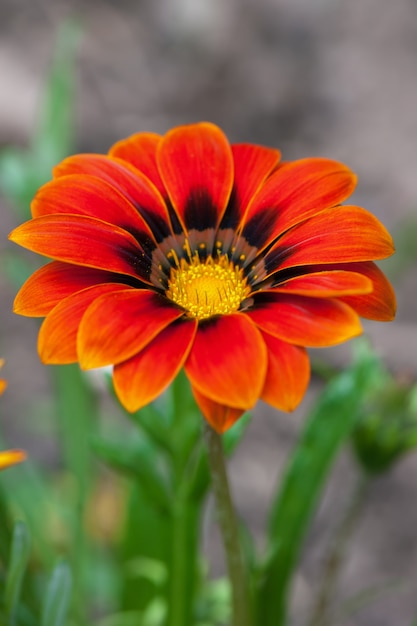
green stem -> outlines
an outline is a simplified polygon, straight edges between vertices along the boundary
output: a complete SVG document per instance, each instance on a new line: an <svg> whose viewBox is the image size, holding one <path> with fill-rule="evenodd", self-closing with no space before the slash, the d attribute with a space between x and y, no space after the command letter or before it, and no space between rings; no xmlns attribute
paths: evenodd
<svg viewBox="0 0 417 626"><path fill-rule="evenodd" d="M194 506L191 502L184 501L181 496L173 513L172 532L172 559L170 577L168 615L168 626L182 626L193 623L193 613L196 581L197 577L197 557L199 518L199 508Z"/></svg>
<svg viewBox="0 0 417 626"><path fill-rule="evenodd" d="M362 474L356 484L350 500L342 519L333 542L325 559L323 572L319 589L312 611L309 626L330 626L333 605L336 594L338 582L346 553L348 544L360 514L366 493L369 480L367 476Z"/></svg>
<svg viewBox="0 0 417 626"><path fill-rule="evenodd" d="M205 420L204 434L207 447L212 487L216 503L217 513L225 551L229 578L232 592L232 626L250 626L251 621L248 584L239 537L239 528L235 510L233 504L226 469L223 446L221 437Z"/></svg>

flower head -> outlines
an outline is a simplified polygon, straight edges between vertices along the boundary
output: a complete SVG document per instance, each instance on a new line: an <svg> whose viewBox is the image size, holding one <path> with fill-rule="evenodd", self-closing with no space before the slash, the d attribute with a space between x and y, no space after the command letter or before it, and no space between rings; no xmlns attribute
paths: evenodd
<svg viewBox="0 0 417 626"><path fill-rule="evenodd" d="M184 367L197 402L208 421L220 432L229 428L244 411L254 406L259 397L279 409L293 410L302 399L309 380L309 362L306 347L332 346L362 333L359 316L385 321L394 317L395 299L391 286L373 261L393 254L392 238L379 221L362 207L340 205L354 191L355 177L345 165L319 157L280 164L279 151L251 144L230 144L221 130L209 122L175 128L163 136L142 132L115 144L107 155L83 154L68 158L54 168L53 179L39 190L32 203L32 219L15 230L10 238L24 247L55 260L34 273L16 297L15 311L27 316L46 316L39 334L39 352L43 363L78 363L85 369L114 364L113 380L118 398L127 409L134 412L157 397Z"/></svg>
<svg viewBox="0 0 417 626"><path fill-rule="evenodd" d="M5 469L10 466L23 461L26 459L26 453L22 450L16 449L14 450L0 451L0 470ZM0 396L6 388L6 382L4 379L0 379ZM4 360L0 358L0 368L4 365Z"/></svg>

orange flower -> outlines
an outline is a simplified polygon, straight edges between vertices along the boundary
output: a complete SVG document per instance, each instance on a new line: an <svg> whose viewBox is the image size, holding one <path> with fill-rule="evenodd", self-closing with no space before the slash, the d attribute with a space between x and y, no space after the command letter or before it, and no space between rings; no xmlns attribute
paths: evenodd
<svg viewBox="0 0 417 626"><path fill-rule="evenodd" d="M359 316L386 321L394 317L395 299L391 285L372 261L393 254L392 238L379 221L363 208L340 205L355 188L355 175L341 163L318 157L279 164L279 151L250 144L230 144L220 129L209 122L174 128L164 136L142 132L115 144L107 155L85 154L67 158L54 169L54 179L39 190L32 204L33 219L13 231L11 239L24 247L56 260L34 273L16 297L15 312L30 316L46 316L39 334L39 353L43 363L78 363L85 369L114 364L114 387L123 406L134 412L157 397L184 366L197 402L206 418L221 433L260 398L280 409L293 410L301 400L309 380L309 361L305 348L335 345L361 333Z"/></svg>
<svg viewBox="0 0 417 626"><path fill-rule="evenodd" d="M8 450L0 452L0 470L5 469L10 466L23 461L26 459L26 454L24 451L16 449L18 450ZM6 381L0 378L0 396L6 388ZM0 368L4 365L4 360L0 358Z"/></svg>
<svg viewBox="0 0 417 626"><path fill-rule="evenodd" d="M0 452L0 471L18 463L25 461L27 457L26 453L23 450L16 449L12 450L8 450Z"/></svg>
<svg viewBox="0 0 417 626"><path fill-rule="evenodd" d="M7 385L6 381L4 379L0 379L0 395L3 393ZM3 367L4 363L4 359L0 359L0 368Z"/></svg>

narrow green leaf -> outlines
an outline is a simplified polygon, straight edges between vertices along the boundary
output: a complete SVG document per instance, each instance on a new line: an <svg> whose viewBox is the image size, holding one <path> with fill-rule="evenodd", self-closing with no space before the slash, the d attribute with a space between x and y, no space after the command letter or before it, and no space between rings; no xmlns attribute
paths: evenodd
<svg viewBox="0 0 417 626"><path fill-rule="evenodd" d="M163 626L164 622L164 617L166 612L166 608L163 602L160 598L156 598L149 606L146 611L126 611L108 616L100 620L97 626Z"/></svg>
<svg viewBox="0 0 417 626"><path fill-rule="evenodd" d="M191 502L179 501L174 511L173 519L171 527L172 531L172 540L168 563L168 570L169 574L167 594L168 598L168 612L166 626L181 626L194 623L195 596L197 585L199 556L198 551L201 513L201 507Z"/></svg>
<svg viewBox="0 0 417 626"><path fill-rule="evenodd" d="M70 561L74 577L73 603L77 605L79 614L83 615L86 601L85 590L81 584L88 548L88 543L85 532L84 516L91 486L94 480L93 467L93 456L91 448L91 440L95 431L98 420L98 409L97 396L89 384L84 373L80 371L78 365L66 365L62 366L54 366L51 370L53 385L56 417L59 429L60 443L63 453L66 468L74 480L76 488L73 492L70 509L72 514L69 519L70 523L71 542Z"/></svg>
<svg viewBox="0 0 417 626"><path fill-rule="evenodd" d="M165 416L158 411L154 403L146 406L139 411L133 414L124 411L127 416L145 433L149 440L153 443L155 447L171 456L173 452L172 441L169 428L167 428Z"/></svg>
<svg viewBox="0 0 417 626"><path fill-rule="evenodd" d="M72 583L72 577L70 569L66 562L62 562L57 564L53 571L47 587L46 593L43 601L42 610L41 626L66 626L71 597Z"/></svg>
<svg viewBox="0 0 417 626"><path fill-rule="evenodd" d="M287 602L292 576L300 550L322 488L337 452L342 444L349 436L355 423L360 405L365 395L376 382L379 371L379 364L373 355L363 351L356 364L332 380L321 395L305 426L285 472L282 483L273 501L269 521L269 541L267 558L258 580L258 626L283 626L286 622Z"/></svg>
<svg viewBox="0 0 417 626"><path fill-rule="evenodd" d="M17 623L17 616L19 607L19 603L23 580L30 554L31 548L31 537L28 527L21 521L17 521L14 527L9 564L5 588L5 606L8 617L8 626L15 626Z"/></svg>
<svg viewBox="0 0 417 626"><path fill-rule="evenodd" d="M154 583L141 577L136 576L135 562L139 559L150 559L160 563L168 572L169 564L169 559L172 543L172 517L155 504L142 487L140 481L135 481L132 485L124 531L122 535L123 539L120 556L121 598L119 604L126 611L143 611L159 592ZM163 585L162 593L166 592L166 585Z"/></svg>
<svg viewBox="0 0 417 626"><path fill-rule="evenodd" d="M142 484L139 480L132 490L132 494L122 550L122 554L124 581L121 605L124 609L146 611L150 604L159 597L168 608L168 614L164 626L182 626L194 623L193 618L196 590L199 577L199 552L198 554L201 508L192 502L185 501L179 496L175 498L174 505L169 512L162 511L142 488ZM153 581L144 579L142 574L138 578L135 565L139 560L149 559L160 562L168 574L165 581L161 579L157 587Z"/></svg>
<svg viewBox="0 0 417 626"><path fill-rule="evenodd" d="M158 454L152 447L145 442L136 440L119 442L115 441L111 441L100 437L95 437L92 441L93 449L100 458L115 469L124 473L135 479L140 485L151 501L158 507L165 511L171 509L171 497L164 478L158 467Z"/></svg>
<svg viewBox="0 0 417 626"><path fill-rule="evenodd" d="M47 480L41 470L29 460L11 471L2 472L0 476L0 483L6 495L12 494L13 502L22 513L24 519L31 531L31 535L36 538L37 549L43 565L49 567L54 556L54 549L50 541L45 520L50 510L51 497Z"/></svg>
<svg viewBox="0 0 417 626"><path fill-rule="evenodd" d="M9 552L11 543L12 531L10 527L9 508L9 494L0 482L0 562L6 563L9 556Z"/></svg>
<svg viewBox="0 0 417 626"><path fill-rule="evenodd" d="M51 372L54 390L55 408L61 442L67 468L76 477L80 491L83 495L88 489L91 478L91 468L92 458L90 441L95 431L98 420L98 407L97 396L88 382L84 374L77 365L66 365L51 367Z"/></svg>

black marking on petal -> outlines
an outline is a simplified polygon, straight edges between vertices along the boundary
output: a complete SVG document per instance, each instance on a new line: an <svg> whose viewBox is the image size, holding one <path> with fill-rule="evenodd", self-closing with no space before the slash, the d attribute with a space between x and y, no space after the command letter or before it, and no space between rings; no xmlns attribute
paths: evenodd
<svg viewBox="0 0 417 626"><path fill-rule="evenodd" d="M141 208L140 212L142 216L149 226L153 233L157 242L161 241L171 234L170 226L163 218L151 211Z"/></svg>
<svg viewBox="0 0 417 626"><path fill-rule="evenodd" d="M305 276L313 273L332 270L344 269L340 266L317 264L311 265L306 265L291 267L286 268L282 270L278 270L271 275L271 281L272 279L271 287L276 287L285 281L301 276Z"/></svg>
<svg viewBox="0 0 417 626"><path fill-rule="evenodd" d="M166 203L173 233L177 235L183 232L183 228L180 222L177 214L169 199L166 199Z"/></svg>
<svg viewBox="0 0 417 626"><path fill-rule="evenodd" d="M242 217L240 209L240 202L238 196L237 191L235 187L233 187L226 210L224 214L220 224L219 229L231 229L236 230L239 225L240 221Z"/></svg>
<svg viewBox="0 0 417 626"><path fill-rule="evenodd" d="M279 266L292 254L292 248L288 248L284 246L278 246L265 256L265 265L266 271L268 275L275 272L279 270Z"/></svg>
<svg viewBox="0 0 417 626"><path fill-rule="evenodd" d="M139 249L135 247L129 247L125 244L123 247L119 247L119 253L120 257L127 261L137 274L140 279L148 280L151 272L152 265L150 256L146 252Z"/></svg>
<svg viewBox="0 0 417 626"><path fill-rule="evenodd" d="M254 292L252 295L253 299L252 308L253 309L264 306L277 301L277 294L269 292L265 292L259 291L261 292Z"/></svg>
<svg viewBox="0 0 417 626"><path fill-rule="evenodd" d="M207 229L216 227L218 218L218 210L215 206L209 193L205 188L195 188L190 193L184 208L184 222L188 230L189 229L194 229L200 231Z"/></svg>
<svg viewBox="0 0 417 626"><path fill-rule="evenodd" d="M135 238L146 253L150 255L156 247L156 245L147 232L137 229L131 228L130 226L122 225L121 227L128 232Z"/></svg>
<svg viewBox="0 0 417 626"><path fill-rule="evenodd" d="M278 218L278 213L276 207L271 207L258 212L253 217L248 220L243 229L242 234L250 245L259 248L261 248L272 235Z"/></svg>

